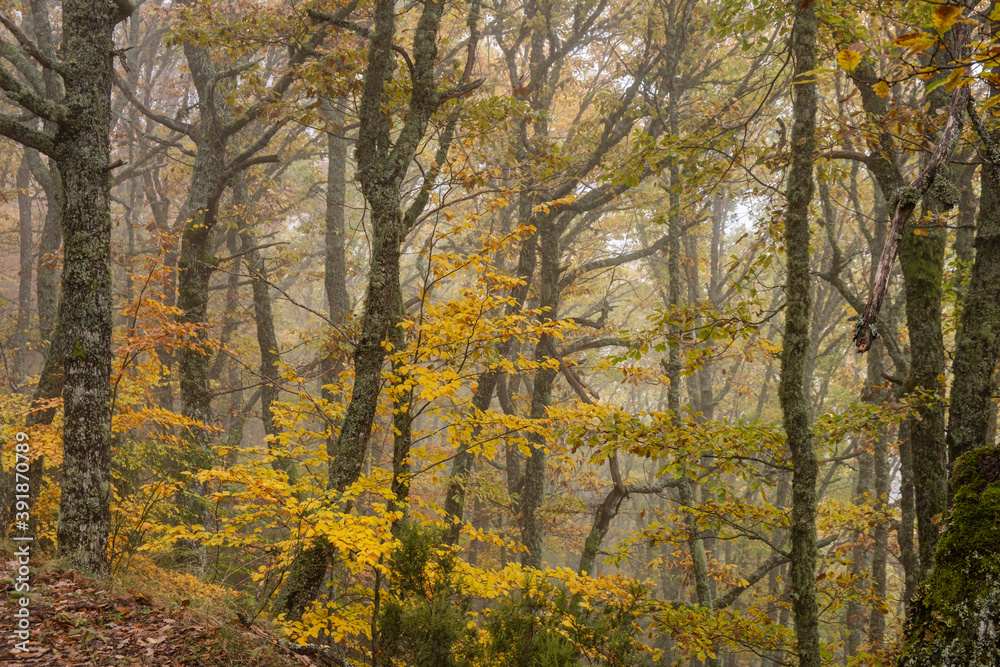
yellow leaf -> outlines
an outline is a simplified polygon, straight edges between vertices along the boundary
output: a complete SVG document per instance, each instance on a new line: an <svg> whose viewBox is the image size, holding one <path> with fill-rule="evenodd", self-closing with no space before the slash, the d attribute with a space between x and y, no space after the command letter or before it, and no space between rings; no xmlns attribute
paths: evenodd
<svg viewBox="0 0 1000 667"><path fill-rule="evenodd" d="M938 5L934 10L932 20L934 25L939 31L943 33L949 30L962 14L964 8L952 5Z"/></svg>
<svg viewBox="0 0 1000 667"><path fill-rule="evenodd" d="M972 81L964 76L963 68L956 68L947 78L945 82L946 90L951 93L956 88L963 85L968 81Z"/></svg>
<svg viewBox="0 0 1000 667"><path fill-rule="evenodd" d="M950 72L948 76L944 78L940 78L925 86L925 93L929 93L934 90L943 85L945 86L947 91L949 92L962 85L967 81L971 81L971 79L965 79L962 68L956 68Z"/></svg>
<svg viewBox="0 0 1000 667"><path fill-rule="evenodd" d="M873 90L880 98L885 99L889 92L889 88L888 84L884 81L879 81L874 85Z"/></svg>
<svg viewBox="0 0 1000 667"><path fill-rule="evenodd" d="M836 59L839 65L845 70L849 72L853 71L861 62L861 53L852 49L844 49L837 54Z"/></svg>
<svg viewBox="0 0 1000 667"><path fill-rule="evenodd" d="M1000 102L1000 95L993 95L983 106L982 112L991 108ZM1000 5L997 6L1000 7Z"/></svg>
<svg viewBox="0 0 1000 667"><path fill-rule="evenodd" d="M910 32L902 35L893 40L894 45L909 49L913 52L922 50L936 43L939 39L934 36L923 32Z"/></svg>

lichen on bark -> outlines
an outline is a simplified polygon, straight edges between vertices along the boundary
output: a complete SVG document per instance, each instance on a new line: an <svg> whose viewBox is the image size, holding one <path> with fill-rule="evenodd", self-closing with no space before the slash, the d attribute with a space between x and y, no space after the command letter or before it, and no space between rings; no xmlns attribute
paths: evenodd
<svg viewBox="0 0 1000 667"><path fill-rule="evenodd" d="M792 158L788 178L784 238L787 260L785 326L782 344L779 396L783 415L783 425L793 468L791 521L789 525L792 598L800 667L817 667L821 664L818 610L816 596L816 526L818 465L810 423L809 407L804 387L810 333L811 287L809 254L810 234L808 212L813 193L812 157L815 145L817 89L813 73L817 62L816 47L817 19L813 5L807 5L797 11L792 32L791 50L795 61L795 78L793 99Z"/></svg>
<svg viewBox="0 0 1000 667"><path fill-rule="evenodd" d="M1000 636L997 631L1000 624L1000 531L997 526L1000 515L1000 446L987 446L969 452L956 460L951 483L955 490L952 513L938 544L934 573L924 582L914 602L899 667L970 667L994 665L1000 652Z"/></svg>

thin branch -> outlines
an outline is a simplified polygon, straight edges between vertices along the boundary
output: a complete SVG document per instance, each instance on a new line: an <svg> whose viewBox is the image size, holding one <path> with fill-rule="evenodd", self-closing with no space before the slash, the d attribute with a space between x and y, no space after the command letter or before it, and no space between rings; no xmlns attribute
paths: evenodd
<svg viewBox="0 0 1000 667"><path fill-rule="evenodd" d="M601 337L597 338L588 338L577 341L563 348L559 354L564 357L583 351L605 347L630 347L630 342L625 339L618 337Z"/></svg>
<svg viewBox="0 0 1000 667"><path fill-rule="evenodd" d="M66 73L66 68L64 64L58 61L54 61L42 54L38 47L24 34L12 19L4 13L0 12L0 22L15 38L21 45L29 55L44 67L62 75Z"/></svg>
<svg viewBox="0 0 1000 667"><path fill-rule="evenodd" d="M918 201L933 184L939 168L951 154L961 135L962 123L969 97L969 89L963 86L953 92L947 120L945 126L930 158L914 184L908 188L900 188L897 192L888 194L895 200L895 209L887 238L877 268L871 292L863 312L856 321L853 339L858 353L867 353L878 334L875 325L887 290L891 272L905 228Z"/></svg>
<svg viewBox="0 0 1000 667"><path fill-rule="evenodd" d="M605 268L613 267L640 259L651 255L662 249L666 245L669 235L664 235L654 243L644 248L639 249L632 252L583 264L569 271L559 282L559 288L563 289L571 284L576 278L585 273Z"/></svg>
<svg viewBox="0 0 1000 667"><path fill-rule="evenodd" d="M11 117L0 113L0 134L25 146L36 150L54 159L54 143L51 137L39 131L21 124Z"/></svg>
<svg viewBox="0 0 1000 667"><path fill-rule="evenodd" d="M156 112L150 109L137 98L129 89L127 84L116 71L114 74L114 83L132 105L144 115L154 121L176 132L191 136L194 130L193 126L185 122L177 120Z"/></svg>
<svg viewBox="0 0 1000 667"><path fill-rule="evenodd" d="M17 80L6 68L0 66L0 88L5 91L10 99L41 118L54 122L58 122L65 118L68 112L65 107L43 97Z"/></svg>
<svg viewBox="0 0 1000 667"><path fill-rule="evenodd" d="M307 13L312 19L337 27L351 31L365 39L371 39L371 31L367 28L353 21L349 21L342 17L340 12L336 15L314 9L310 9ZM410 74L411 80L415 77L415 67L408 53L399 45L393 44L391 47L393 51L401 55L407 67Z"/></svg>
<svg viewBox="0 0 1000 667"><path fill-rule="evenodd" d="M257 164L279 162L278 156L274 155L266 155L264 156L252 157L236 163L229 167L221 176L215 188L209 198L205 212L203 224L209 229L214 225L218 210L219 201L229 182L236 174Z"/></svg>
<svg viewBox="0 0 1000 667"><path fill-rule="evenodd" d="M843 159L857 161L869 166L871 163L871 157L864 153L856 151L844 150L833 150L815 154L814 159L822 158L831 159Z"/></svg>
<svg viewBox="0 0 1000 667"><path fill-rule="evenodd" d="M218 258L216 262L220 263L230 261L236 259L249 253L276 246L287 245L287 242L274 242L271 243L259 245L237 253L222 258Z"/></svg>

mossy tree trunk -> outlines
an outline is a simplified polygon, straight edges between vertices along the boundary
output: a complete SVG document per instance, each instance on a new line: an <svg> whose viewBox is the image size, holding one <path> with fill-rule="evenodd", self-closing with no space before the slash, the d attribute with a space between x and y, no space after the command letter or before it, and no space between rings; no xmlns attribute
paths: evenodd
<svg viewBox="0 0 1000 667"><path fill-rule="evenodd" d="M51 42L47 5L33 2L34 33L40 44L33 58L43 66L45 96L25 86L4 69L0 69L0 88L27 111L45 121L44 132L20 123L17 118L0 114L0 133L55 160L61 180L60 218L65 241L63 260L62 293L58 309L58 330L36 395L62 388L64 416L63 442L64 468L57 533L60 554L81 569L100 574L108 569L107 541L110 524L111 395L112 321L110 174L111 93L114 26L129 15L135 6L125 2L116 4L95 0L68 0L62 3L62 45L58 60Z"/></svg>
<svg viewBox="0 0 1000 667"><path fill-rule="evenodd" d="M898 163L894 136L889 132L886 116L889 110L888 102L875 92L876 78L871 61L864 60L852 73L866 111L880 129L880 135L869 143L868 166L884 197L895 211L886 244L887 249L898 242L900 263L904 277L907 319L912 357L904 390L916 399L916 414L905 423L906 439L901 438L900 454L902 461L902 516L899 541L907 576L907 591L932 568L941 517L946 507L947 485L942 376L945 369L941 321L942 286L945 232L932 218L959 203L960 194L949 182L947 160L959 135L967 93L960 87L948 96L943 86L925 95L932 112L948 106L947 120L914 186L906 188ZM948 59L951 52L964 48L965 32L960 25L946 35L953 49L939 51L939 58ZM909 213L922 196L924 213L930 217L917 225L917 232L905 226ZM919 561L913 553L909 537L910 509L914 505L919 543ZM871 320L869 311L875 302L881 303L885 285L877 279L865 311L864 323ZM893 253L885 250L881 258L876 276L887 277L893 261ZM867 350L872 338L862 328L855 332L860 351Z"/></svg>
<svg viewBox="0 0 1000 667"><path fill-rule="evenodd" d="M181 210L181 214L187 221L184 225L178 262L178 288L177 305L183 312L178 318L180 322L196 327L186 344L179 349L177 354L182 414L200 424L211 425L210 356L206 353L209 288L210 279L217 267L217 260L211 250L211 236L215 221L206 219L206 214L212 194L224 171L227 141L216 133L206 130L196 140L198 151L192 172L191 187L187 200ZM199 470L207 467L210 461L208 447L210 436L207 429L197 426L190 428L189 437L191 448L188 459L179 464L186 469Z"/></svg>
<svg viewBox="0 0 1000 667"><path fill-rule="evenodd" d="M791 164L788 176L784 239L787 261L785 325L782 347L779 392L784 428L793 466L792 491L792 512L790 524L792 594L799 662L802 667L817 667L821 664L818 613L815 582L817 558L816 547L817 476L818 468L810 422L808 401L803 388L805 369L809 347L810 297L809 230L809 208L813 192L813 173L812 162L815 145L817 94L814 71L817 67L816 44L818 22L813 3L802 3L796 11L791 38L791 53L795 63L793 86L793 126L791 136Z"/></svg>
<svg viewBox="0 0 1000 667"><path fill-rule="evenodd" d="M951 511L937 546L934 569L915 599L905 633L904 649L900 664L906 667L995 664L1000 648L1000 539L995 526L1000 509L1000 452L990 431L996 367L1000 354L1000 245L1000 149L996 146L997 133L990 134L978 114L972 99L967 108L981 142L981 154L987 159L981 174L981 199L976 223L975 254L956 341L949 419L948 447L953 469L951 480Z"/></svg>
<svg viewBox="0 0 1000 667"><path fill-rule="evenodd" d="M1000 353L1000 171L996 165L987 165L982 169L980 206L976 223L975 256L956 342L949 414L948 443L949 458L953 462L968 451L993 443L990 431L994 419L993 400L997 390L995 371ZM991 141L1000 140L1000 133L995 133Z"/></svg>
<svg viewBox="0 0 1000 667"><path fill-rule="evenodd" d="M906 391L912 395L916 392L928 392L928 398L917 402L916 414L908 418L909 442L913 465L918 543L922 577L933 567L940 522L947 501L946 456L944 421L943 387L941 381L945 368L943 337L941 324L945 238L945 230L933 225L929 228L905 229L900 251L900 263L903 271L906 300L906 314L911 350L910 374L905 385ZM934 203L926 202L924 212L931 213L940 209ZM913 232L928 232L927 237Z"/></svg>
<svg viewBox="0 0 1000 667"><path fill-rule="evenodd" d="M954 491L951 514L938 544L935 569L921 586L912 608L904 639L900 667L958 667L995 665L1000 648L1000 532L996 528L997 517L1000 513L1000 448L990 445L971 450L956 460L951 481Z"/></svg>
<svg viewBox="0 0 1000 667"><path fill-rule="evenodd" d="M912 457L916 516L921 579L932 569L942 517L947 505L947 466L944 391L945 354L942 326L942 306L946 231L940 223L940 216L958 203L958 194L950 183L952 170L944 165L923 199L923 217L918 223L902 231L899 256L903 277L911 354L909 374L903 388L909 395L924 394L916 399L916 411L908 419L909 444ZM947 107L949 98L942 86L927 95L931 113Z"/></svg>
<svg viewBox="0 0 1000 667"><path fill-rule="evenodd" d="M107 539L110 527L111 445L112 280L111 276L110 153L111 92L113 72L114 27L121 17L119 7L99 0L75 0L63 3L62 55L71 71L64 76L65 94L63 104L73 111L58 127L54 156L61 176L63 201L61 217L64 241L64 261L59 316L64 376L64 460L57 536L59 553L85 570L102 573L108 569Z"/></svg>

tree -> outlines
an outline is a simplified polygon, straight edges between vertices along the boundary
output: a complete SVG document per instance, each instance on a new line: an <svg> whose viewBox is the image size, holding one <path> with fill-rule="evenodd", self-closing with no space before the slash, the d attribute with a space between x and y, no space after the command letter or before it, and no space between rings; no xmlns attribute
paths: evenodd
<svg viewBox="0 0 1000 667"><path fill-rule="evenodd" d="M817 101L817 85L812 79L817 63L816 48L817 16L812 2L803 2L796 10L791 39L791 52L794 59L794 76L792 84L794 122L791 134L791 163L788 176L784 239L787 261L785 331L782 339L781 370L779 392L786 440L792 463L792 513L790 526L792 599L800 665L811 667L821 665L816 588L816 522L817 502L816 489L818 468L805 389L805 364L809 341L810 301L809 247L810 243L809 208L813 192L812 162L815 144Z"/></svg>
<svg viewBox="0 0 1000 667"><path fill-rule="evenodd" d="M55 125L55 134L50 136L7 115L0 117L0 133L55 160L62 182L61 217L65 242L59 318L60 343L64 377L64 475L58 534L59 551L86 571L107 572L107 542L110 523L109 505L111 489L110 377L112 353L111 275L110 154L111 88L113 75L114 27L132 13L134 6L125 2L113 4L91 0L68 0L62 4L62 47L59 60L50 59L6 16L4 26L16 37L23 53L63 80L64 96L57 102L46 98L18 81L7 69L0 69L0 84L10 101Z"/></svg>
<svg viewBox="0 0 1000 667"><path fill-rule="evenodd" d="M376 1L373 30L369 38L368 63L359 111L359 127L356 154L360 187L371 212L372 244L360 338L354 356L354 386L338 438L335 457L330 463L328 489L340 494L360 476L367 451L381 387L382 366L385 358L384 342L395 319L401 242L426 205L440 165L434 165L405 213L400 209L404 179L421 144L433 114L448 100L469 94L480 84L468 80L450 90L438 91L435 70L438 37L445 3L425 4L414 31L410 91L405 120L397 138L392 139L392 117L382 112L382 98L396 68L394 41L397 31L394 4L386 0ZM296 561L281 596L283 610L296 617L316 596L332 552L321 536ZM446 154L452 137L445 135L437 152Z"/></svg>

